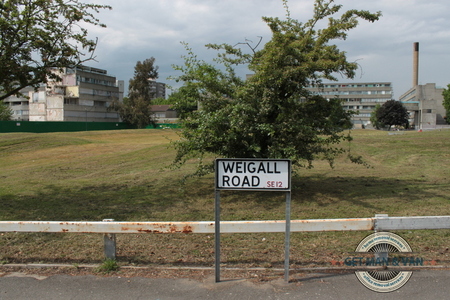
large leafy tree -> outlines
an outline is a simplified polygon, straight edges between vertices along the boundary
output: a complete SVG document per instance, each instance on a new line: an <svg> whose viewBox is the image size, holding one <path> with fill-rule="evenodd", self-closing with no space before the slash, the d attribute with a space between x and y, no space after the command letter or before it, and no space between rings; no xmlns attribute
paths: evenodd
<svg viewBox="0 0 450 300"><path fill-rule="evenodd" d="M12 95L19 95L22 88L29 86L38 87L41 83L46 83L49 78L57 79L55 74L51 72L51 68L73 67L94 58L93 55L97 41L89 38L87 29L83 25L92 24L104 27L94 14L105 8L110 8L110 6L83 3L77 0L1 0L0 5L0 100Z"/></svg>
<svg viewBox="0 0 450 300"><path fill-rule="evenodd" d="M387 130L390 130L392 126L396 125L401 126L408 127L409 123L408 119L409 115L406 108L404 106L400 101L393 100L389 100L384 103L376 112L376 116L378 124L382 126L389 126Z"/></svg>
<svg viewBox="0 0 450 300"><path fill-rule="evenodd" d="M204 163L203 158L207 153L217 157L239 158L289 158L297 166L311 166L314 159L326 159L332 162L335 157L347 150L340 146L340 142L351 138L343 131L350 126L350 114L344 111L338 99L327 100L320 96L311 94L306 87L322 84L322 79L337 80L335 76L339 73L348 78L354 77L357 63L347 61L346 54L330 42L336 39L345 39L349 30L356 27L359 19L374 21L380 17L381 13L371 13L367 11L351 10L344 12L337 18L332 17L341 10L341 5L334 5L333 1L315 0L313 17L309 21L302 23L292 18L287 5L287 1L283 1L286 8L286 19L267 17L262 18L272 31L272 37L260 51L256 47L240 48L226 44L206 46L220 51L216 60L220 65L211 64L198 59L186 43L187 52L184 65L175 68L183 73L177 80L184 82L187 91L197 90L199 109L183 116L183 129L180 140L175 143L177 154L174 164L181 165L189 158L200 158L197 174L201 175L213 171L213 163ZM236 75L235 66L244 63L254 75L245 81ZM328 19L328 26L320 29L316 28L324 19Z"/></svg>
<svg viewBox="0 0 450 300"><path fill-rule="evenodd" d="M123 103L118 102L114 102L112 108L118 111L123 121L139 128L144 128L149 125L155 125L155 122L152 116L152 112L151 107L154 96L152 89L151 81L158 79L158 66L154 65L156 59L152 57L143 61L138 61L135 67L134 76L129 82L129 90L128 97L124 99Z"/></svg>
<svg viewBox="0 0 450 300"><path fill-rule="evenodd" d="M170 94L167 100L167 104L175 105L173 106L176 107L177 113L180 118L187 116L198 108L198 100L200 96L197 89L193 86L187 85L188 86L183 86Z"/></svg>
<svg viewBox="0 0 450 300"><path fill-rule="evenodd" d="M450 84L448 85L446 90L445 88L442 94L444 99L443 101L443 105L446 110L446 120L449 125L450 123Z"/></svg>

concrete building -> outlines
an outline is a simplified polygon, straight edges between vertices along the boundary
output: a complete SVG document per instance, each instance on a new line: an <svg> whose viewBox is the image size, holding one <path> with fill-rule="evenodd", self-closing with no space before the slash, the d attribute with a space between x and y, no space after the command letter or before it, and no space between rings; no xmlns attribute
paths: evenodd
<svg viewBox="0 0 450 300"><path fill-rule="evenodd" d="M328 99L338 98L342 100L344 109L356 112L352 117L352 121L355 127L370 126L370 117L377 104L383 105L387 101L393 99L393 90L391 82L375 82L353 83L326 83L319 87L313 87L307 88L310 92L321 95L325 98Z"/></svg>
<svg viewBox="0 0 450 300"><path fill-rule="evenodd" d="M166 98L166 84L164 83L158 82L154 79L149 79L149 83L151 88L152 99L161 98Z"/></svg>
<svg viewBox="0 0 450 300"><path fill-rule="evenodd" d="M399 100L403 103L408 110L410 115L410 123L413 124L416 129L434 129L437 127L446 125L446 122L444 118L446 115L446 111L443 105L443 94L444 88L439 88L433 83L428 83L424 85L419 85L419 43L413 43L413 75L412 88L400 96Z"/></svg>
<svg viewBox="0 0 450 300"><path fill-rule="evenodd" d="M424 85L417 85L409 90L401 96L399 100L404 104L408 111L411 119L410 122L414 125L416 129L434 129L438 126L446 125L446 121L444 118L446 115L446 111L443 105L443 94L444 88L439 88L433 83L428 83Z"/></svg>
<svg viewBox="0 0 450 300"><path fill-rule="evenodd" d="M9 103L14 112L13 119L18 120L41 121L72 121L95 122L119 122L119 115L115 112L107 110L112 101L116 100L123 101L124 81L117 81L115 77L108 75L106 70L82 66L73 69L69 68L65 68L61 71L54 70L61 77L62 81L52 81L48 82L47 86L43 86L37 91L30 88L23 89L22 93L28 93L29 99L23 98L11 97L5 99L5 103Z"/></svg>
<svg viewBox="0 0 450 300"><path fill-rule="evenodd" d="M10 106L11 110L13 111L12 120L19 121L28 121L29 119L29 99L24 97L11 96L3 100L4 103ZM30 91L34 91L34 88L28 87L25 88L20 91L24 95L28 95ZM45 93L45 84L38 89L38 90Z"/></svg>

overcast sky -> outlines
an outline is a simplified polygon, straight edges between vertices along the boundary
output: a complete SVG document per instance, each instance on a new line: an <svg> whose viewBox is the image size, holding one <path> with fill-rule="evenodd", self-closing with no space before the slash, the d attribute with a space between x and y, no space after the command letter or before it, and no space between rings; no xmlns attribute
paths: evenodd
<svg viewBox="0 0 450 300"><path fill-rule="evenodd" d="M175 82L166 79L170 76L176 74L171 65L184 63L181 57L186 53L180 41L188 42L198 57L208 61L216 54L214 50L206 50L204 45L208 43L226 43L234 45L247 39L256 42L259 36L263 36L263 42L270 40L270 31L265 23L261 20L262 15L284 18L285 11L281 0L103 0L93 0L99 4L107 4L113 7L112 11L104 10L98 16L107 28L90 28L90 38L98 37L99 41L96 53L97 62L89 62L90 66L106 69L108 73L127 83L133 75L135 63L154 56L159 67L159 81L176 86ZM342 11L352 9L368 10L372 12L381 11L383 15L379 21L372 23L361 21L359 26L350 32L346 41L335 41L341 50L345 50L350 61L358 61L361 68L352 82L392 82L394 90L394 98L397 99L412 86L412 55L414 42L420 42L419 77L419 84L434 83L438 86L445 87L450 83L450 19L448 15L450 8L450 0L336 0L337 4L343 4ZM304 22L311 18L314 0L290 0L289 5L292 17ZM340 78L339 82L350 82L345 78ZM242 77L247 72L242 71Z"/></svg>

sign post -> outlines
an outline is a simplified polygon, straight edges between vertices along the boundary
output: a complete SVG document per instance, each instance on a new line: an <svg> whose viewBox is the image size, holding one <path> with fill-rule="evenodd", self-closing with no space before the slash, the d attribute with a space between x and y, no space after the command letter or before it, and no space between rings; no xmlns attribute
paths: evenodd
<svg viewBox="0 0 450 300"><path fill-rule="evenodd" d="M285 272L284 277L286 282L288 283L289 281L289 268L290 262L289 264L290 244L290 219L291 199L291 192L289 191L290 192L286 192L286 219L285 240L285 264L284 262Z"/></svg>
<svg viewBox="0 0 450 300"><path fill-rule="evenodd" d="M270 191L286 191L286 221L285 244L285 280L289 282L289 259L290 237L290 213L291 191L291 161L286 159L216 159L215 164L215 274L216 282L220 282L220 190L227 190Z"/></svg>
<svg viewBox="0 0 450 300"><path fill-rule="evenodd" d="M220 282L220 190L216 190L215 193L215 280L216 282Z"/></svg>

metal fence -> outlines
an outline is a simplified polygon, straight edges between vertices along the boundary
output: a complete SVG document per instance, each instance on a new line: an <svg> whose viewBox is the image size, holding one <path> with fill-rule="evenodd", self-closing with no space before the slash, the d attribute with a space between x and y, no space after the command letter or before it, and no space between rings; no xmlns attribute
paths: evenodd
<svg viewBox="0 0 450 300"><path fill-rule="evenodd" d="M115 234L140 233L204 233L211 234L215 232L214 221L178 222L118 222L108 219L98 222L78 222L56 221L0 221L0 232L43 232L54 233L58 232L71 233L104 233L105 257L114 259L116 251L116 241ZM403 230L444 229L450 229L450 216L428 216L406 217L390 217L386 215L377 215L373 218L323 219L301 220L291 220L290 232L352 231L380 231ZM250 233L285 232L285 220L275 220L273 221L221 221L220 233Z"/></svg>

